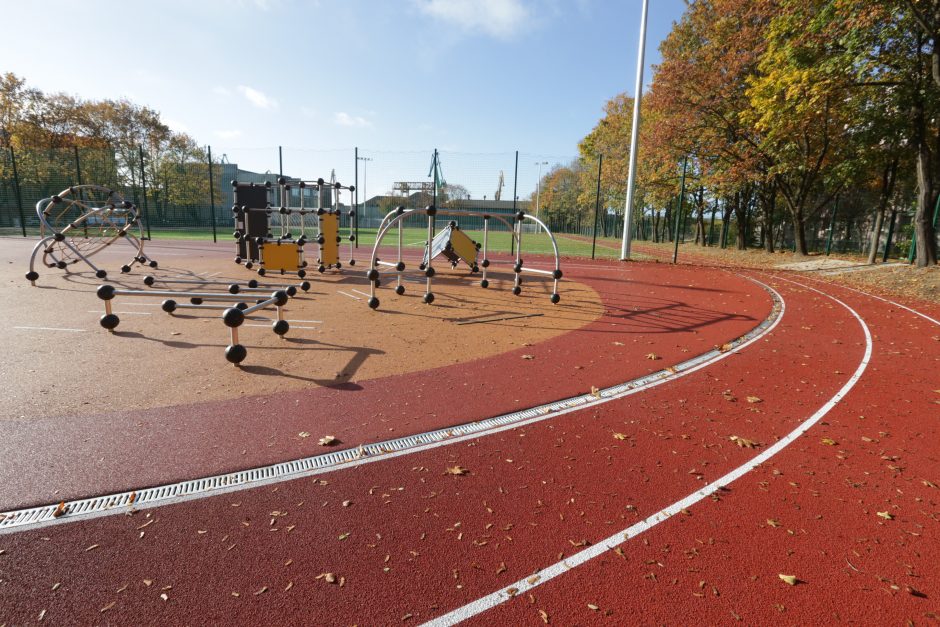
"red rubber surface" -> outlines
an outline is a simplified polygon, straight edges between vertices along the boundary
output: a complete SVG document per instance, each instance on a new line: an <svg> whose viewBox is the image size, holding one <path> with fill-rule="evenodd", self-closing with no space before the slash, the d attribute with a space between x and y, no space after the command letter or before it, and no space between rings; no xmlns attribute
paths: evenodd
<svg viewBox="0 0 940 627"><path fill-rule="evenodd" d="M865 338L854 316L824 295L770 279L788 302L781 325L764 339L696 373L623 399L498 434L323 475L151 510L0 536L0 622L32 622L41 614L52 622L178 623L239 622L338 624L387 624L430 619L506 586L656 512L748 460L759 450L734 446L732 435L769 445L818 409L846 382L864 354ZM611 552L474 619L483 624L543 624L542 612L552 624L625 623L713 624L722 623L924 622L936 609L940 587L934 574L940 548L936 539L940 474L936 445L940 328L909 313L845 290L833 291L867 321L875 340L871 363L856 387L817 426L763 466L720 493L623 544L623 556ZM315 577L327 571L342 579L343 587ZM777 576L795 574L803 583L790 587ZM470 471L462 477L444 473L457 464Z"/></svg>
<svg viewBox="0 0 940 627"><path fill-rule="evenodd" d="M597 269L582 262L566 264L566 276L590 285L600 294L608 310L604 316L581 329L529 347L460 365L332 387L316 387L285 394L244 397L226 401L106 414L0 421L0 511L162 484L284 461L325 452L316 442L321 435L330 434L351 446L478 420L628 380L683 360L741 336L769 314L770 299L764 290L752 282L720 270L699 271L651 265L601 264ZM653 352L662 358L653 362L644 357ZM302 431L318 436L304 439L297 436ZM577 307L577 303L562 301L561 307ZM259 389L263 389L264 377L258 377ZM522 361L523 353L536 357Z"/></svg>

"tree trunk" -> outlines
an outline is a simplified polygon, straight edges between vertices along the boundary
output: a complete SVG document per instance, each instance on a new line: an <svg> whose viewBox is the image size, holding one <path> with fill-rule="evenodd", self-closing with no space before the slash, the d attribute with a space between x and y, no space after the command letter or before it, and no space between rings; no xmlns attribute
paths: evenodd
<svg viewBox="0 0 940 627"><path fill-rule="evenodd" d="M799 256L808 256L808 249L806 240L805 227L802 207L798 207L794 213L794 223L795 253Z"/></svg>
<svg viewBox="0 0 940 627"><path fill-rule="evenodd" d="M893 189L900 160L896 157L891 163L887 164L884 170L882 180L882 185L880 197L879 208L876 214L869 251L867 263L871 265L875 263L880 241L881 232L889 201L893 193Z"/></svg>
<svg viewBox="0 0 940 627"><path fill-rule="evenodd" d="M748 211L750 203L750 192L742 193L735 205L735 218L737 226L736 248L739 250L747 250L747 225Z"/></svg>
<svg viewBox="0 0 940 627"><path fill-rule="evenodd" d="M660 239L659 238L659 229L660 215L658 211L655 211L653 221L653 238L655 243L659 243Z"/></svg>
<svg viewBox="0 0 940 627"><path fill-rule="evenodd" d="M663 241L667 241L667 237L669 242L673 242L673 229L670 229L669 226L671 224L673 216L673 212L671 208L671 202L665 207L664 218L664 232Z"/></svg>
<svg viewBox="0 0 940 627"><path fill-rule="evenodd" d="M935 230L933 224L933 209L936 199L936 195L933 190L933 174L931 170L931 156L929 146L924 142L919 146L917 161L918 199L916 212L914 218L914 231L916 238L916 267L926 267L936 265L937 261L937 254L935 236Z"/></svg>
<svg viewBox="0 0 940 627"><path fill-rule="evenodd" d="M726 200L723 212L722 224L719 237L720 246L723 250L726 246L732 212L738 202L739 197L739 193L735 193L735 198L733 202L728 202Z"/></svg>
<svg viewBox="0 0 940 627"><path fill-rule="evenodd" d="M705 245L705 224L704 213L705 209L704 194L704 188L700 186L698 197L698 208L697 219L696 238L695 243Z"/></svg>
<svg viewBox="0 0 940 627"><path fill-rule="evenodd" d="M765 251L769 253L774 253L774 217L776 201L776 187L771 183L765 197L762 230L762 235Z"/></svg>

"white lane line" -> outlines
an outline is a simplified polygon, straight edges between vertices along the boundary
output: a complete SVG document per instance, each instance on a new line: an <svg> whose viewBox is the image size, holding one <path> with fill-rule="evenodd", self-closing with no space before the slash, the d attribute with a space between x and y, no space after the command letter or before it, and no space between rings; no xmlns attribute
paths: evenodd
<svg viewBox="0 0 940 627"><path fill-rule="evenodd" d="M861 294L868 297L876 299L903 309L928 321L936 325L940 326L940 321L912 308L896 302L859 289L836 283L831 283L819 280L812 277L806 277L812 280L828 285L832 285ZM772 273L764 273L777 278L784 278ZM782 279L795 283L789 279Z"/></svg>
<svg viewBox="0 0 940 627"><path fill-rule="evenodd" d="M351 291L366 297L371 299L371 295L367 293L365 293L359 290L355 289L351 289L350 291Z"/></svg>
<svg viewBox="0 0 940 627"><path fill-rule="evenodd" d="M292 330L296 329L317 330L317 327L303 326L291 325L290 328ZM261 324L245 323L244 326L251 327L260 327L269 328L272 326L269 324Z"/></svg>
<svg viewBox="0 0 940 627"><path fill-rule="evenodd" d="M160 307L161 305L157 303L122 303L123 306L140 307Z"/></svg>
<svg viewBox="0 0 940 627"><path fill-rule="evenodd" d="M300 320L288 319L288 322L293 323L303 323L318 324L322 324L322 321L314 320Z"/></svg>
<svg viewBox="0 0 940 627"><path fill-rule="evenodd" d="M356 300L362 300L362 299L354 295L341 291L338 290L338 293Z"/></svg>
<svg viewBox="0 0 940 627"><path fill-rule="evenodd" d="M85 329L63 328L48 327L26 326L14 326L13 329L28 330L57 331L72 332L85 332Z"/></svg>
<svg viewBox="0 0 940 627"><path fill-rule="evenodd" d="M425 623L426 626L442 627L460 623L527 592L620 545L708 497L730 484L773 457L805 433L842 400L855 385L866 370L872 353L872 337L867 325L857 312L844 302L819 290L793 281L789 281L824 295L838 303L850 312L858 322L865 336L866 346L862 359L852 376L826 403L794 429L760 454L704 487L641 521L598 542L586 549L490 594ZM509 589L515 589L510 595Z"/></svg>
<svg viewBox="0 0 940 627"><path fill-rule="evenodd" d="M601 390L598 397L592 394L585 394L498 416L387 441L375 443L256 468L139 490L78 500L66 504L67 516L55 517L56 504L13 512L0 512L0 534L21 530L117 514L132 505L136 509L154 508L326 473L339 471L480 438L586 409L650 389L704 368L732 355L766 336L781 322L786 310L786 302L773 288L751 277L745 277L768 291L773 297L774 306L766 319L742 337L733 341L733 349L723 353L714 349L670 368Z"/></svg>
<svg viewBox="0 0 940 627"><path fill-rule="evenodd" d="M154 315L150 312L128 311L118 311L116 310L111 313L125 315L136 315L147 316ZM101 310L88 310L87 313L101 313Z"/></svg>

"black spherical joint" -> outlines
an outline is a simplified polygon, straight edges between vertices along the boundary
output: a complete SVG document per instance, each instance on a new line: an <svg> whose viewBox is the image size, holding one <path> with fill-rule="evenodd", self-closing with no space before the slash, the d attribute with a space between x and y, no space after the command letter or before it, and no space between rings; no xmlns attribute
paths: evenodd
<svg viewBox="0 0 940 627"><path fill-rule="evenodd" d="M281 336L285 335L289 329L289 323L285 320L278 320L273 323L272 328L273 332L278 335Z"/></svg>
<svg viewBox="0 0 940 627"><path fill-rule="evenodd" d="M158 262L154 260L150 260L148 265L152 268L157 268L158 266Z"/></svg>
<svg viewBox="0 0 940 627"><path fill-rule="evenodd" d="M26 274L26 279L29 281L36 281L39 277L38 273L34 271L31 271Z"/></svg>
<svg viewBox="0 0 940 627"><path fill-rule="evenodd" d="M245 316L241 309L234 307L230 307L223 312L222 318L225 325L231 328L236 328L244 324Z"/></svg>
<svg viewBox="0 0 940 627"><path fill-rule="evenodd" d="M303 278L307 275L306 270L302 269L299 269L297 273L298 277L302 279Z"/></svg>
<svg viewBox="0 0 940 627"><path fill-rule="evenodd" d="M235 263L240 265L242 263L242 259L240 256L236 256L234 259Z"/></svg>
<svg viewBox="0 0 940 627"><path fill-rule="evenodd" d="M431 205L426 207L425 211L428 216L435 216L437 212L437 210L435 206Z"/></svg>
<svg viewBox="0 0 940 627"><path fill-rule="evenodd" d="M405 271L406 267L404 263L404 262L399 261L396 265L396 270L399 272Z"/></svg>
<svg viewBox="0 0 940 627"><path fill-rule="evenodd" d="M484 289L489 287L489 282L487 279L483 279L480 284L483 289L484 287Z"/></svg>
<svg viewBox="0 0 940 627"><path fill-rule="evenodd" d="M338 262L335 264L335 268L337 269L341 269L342 265L340 262Z"/></svg>
<svg viewBox="0 0 940 627"><path fill-rule="evenodd" d="M305 292L309 291L311 284L307 281L303 281L300 285L300 289Z"/></svg>
<svg viewBox="0 0 940 627"><path fill-rule="evenodd" d="M248 308L248 304L244 302L240 302L235 305L236 308L240 310L244 310Z"/></svg>
<svg viewBox="0 0 940 627"><path fill-rule="evenodd" d="M121 272L124 273L128 273L131 271L131 267L130 266L125 264L121 268Z"/></svg>
<svg viewBox="0 0 940 627"><path fill-rule="evenodd" d="M351 266L355 266L356 264L356 260L354 259L350 259L349 264Z"/></svg>
<svg viewBox="0 0 940 627"><path fill-rule="evenodd" d="M419 265L419 269L420 271L424 271L426 268L426 264L422 263L420 264Z"/></svg>
<svg viewBox="0 0 940 627"><path fill-rule="evenodd" d="M354 185L350 185L348 188L348 191L353 192L357 189L356 188Z"/></svg>
<svg viewBox="0 0 940 627"><path fill-rule="evenodd" d="M322 177L317 179L317 185L320 186L324 185L325 183L325 181Z"/></svg>
<svg viewBox="0 0 940 627"><path fill-rule="evenodd" d="M228 286L228 292L231 294L237 294L239 293L241 288L238 284L232 284Z"/></svg>
<svg viewBox="0 0 940 627"><path fill-rule="evenodd" d="M144 277L143 281L145 285L150 286L154 285L155 281L155 277L151 275L148 275Z"/></svg>
<svg viewBox="0 0 940 627"><path fill-rule="evenodd" d="M117 315L112 313L103 315L99 320L100 325L104 328L110 331L116 328L120 321Z"/></svg>
<svg viewBox="0 0 940 627"><path fill-rule="evenodd" d="M484 268L488 268L490 265L490 261L487 259L483 259L480 265Z"/></svg>
<svg viewBox="0 0 940 627"><path fill-rule="evenodd" d="M236 344L230 345L225 349L225 359L231 363L236 364L240 363L247 357L247 350L242 344Z"/></svg>
<svg viewBox="0 0 940 627"><path fill-rule="evenodd" d="M513 271L518 274L519 272L520 274L522 270L522 266L519 264L515 264L513 268Z"/></svg>
<svg viewBox="0 0 940 627"><path fill-rule="evenodd" d="M253 279L251 279L250 281L249 279L247 286L250 288L257 288L259 284L257 280Z"/></svg>
<svg viewBox="0 0 940 627"><path fill-rule="evenodd" d="M434 276L435 274L435 269L432 267L428 267L425 271L425 275L429 278Z"/></svg>
<svg viewBox="0 0 940 627"><path fill-rule="evenodd" d="M524 219L525 215L526 215L524 211L518 211L516 215L517 220L521 221L522 220Z"/></svg>
<svg viewBox="0 0 940 627"><path fill-rule="evenodd" d="M284 306L288 301L289 297L286 291L282 290L277 290L279 291L274 292L271 297L275 300L274 304L277 306Z"/></svg>
<svg viewBox="0 0 940 627"><path fill-rule="evenodd" d="M368 306L372 309L377 309L380 303L379 299L374 296L370 298L368 302Z"/></svg>
<svg viewBox="0 0 940 627"><path fill-rule="evenodd" d="M325 239L323 235L319 235L317 239L317 243L320 245L322 245L325 243Z"/></svg>
<svg viewBox="0 0 940 627"><path fill-rule="evenodd" d="M297 291L296 287L292 285L293 286L288 286L285 291L288 295L288 296L292 297L296 295Z"/></svg>
<svg viewBox="0 0 940 627"><path fill-rule="evenodd" d="M435 298L433 293L429 292L428 292L424 295L423 300L423 302L427 304L432 304Z"/></svg>
<svg viewBox="0 0 940 627"><path fill-rule="evenodd" d="M267 271L263 268L259 268L257 272L259 276L265 276L266 272Z"/></svg>
<svg viewBox="0 0 940 627"><path fill-rule="evenodd" d="M375 269L370 269L367 274L367 278L371 281L376 281L379 277L379 272Z"/></svg>
<svg viewBox="0 0 940 627"><path fill-rule="evenodd" d="M59 261L54 265L59 269L66 269L67 265L68 264L64 261Z"/></svg>
<svg viewBox="0 0 940 627"><path fill-rule="evenodd" d="M396 294L399 295L403 295L405 292L405 287L402 285L398 285L395 290Z"/></svg>
<svg viewBox="0 0 940 627"><path fill-rule="evenodd" d="M199 305L203 304L203 299L198 297L191 297L190 300L191 304L195 305Z"/></svg>
<svg viewBox="0 0 940 627"><path fill-rule="evenodd" d="M254 264L250 261L247 261L245 265L246 269L252 269Z"/></svg>
<svg viewBox="0 0 940 627"><path fill-rule="evenodd" d="M107 273L104 269L100 269L96 271L95 276L100 279L103 279L107 277Z"/></svg>
<svg viewBox="0 0 940 627"><path fill-rule="evenodd" d="M405 210L405 207L400 205L396 207L396 214L399 215L403 214Z"/></svg>
<svg viewBox="0 0 940 627"><path fill-rule="evenodd" d="M560 295L556 293L553 293L550 298L551 303L556 304L560 302Z"/></svg>
<svg viewBox="0 0 940 627"><path fill-rule="evenodd" d="M453 220L452 219L449 223L449 226L452 228L457 228L457 222Z"/></svg>
<svg viewBox="0 0 940 627"><path fill-rule="evenodd" d="M351 234L349 237L349 241L353 242L357 239L356 238L355 234Z"/></svg>
<svg viewBox="0 0 940 627"><path fill-rule="evenodd" d="M168 313L172 313L176 310L177 306L177 302L171 299L166 299L161 304L161 308L164 312Z"/></svg>
<svg viewBox="0 0 940 627"><path fill-rule="evenodd" d="M381 286L381 280L377 279L374 282L375 287L377 288Z"/></svg>
<svg viewBox="0 0 940 627"><path fill-rule="evenodd" d="M318 208L316 212L317 215L320 216L324 215L326 212L327 211L322 208Z"/></svg>
<svg viewBox="0 0 940 627"><path fill-rule="evenodd" d="M54 241L58 242L62 242L65 238L64 234L60 232L56 232L53 237Z"/></svg>
<svg viewBox="0 0 940 627"><path fill-rule="evenodd" d="M520 286L514 286L512 290L512 293L517 296L521 294L521 290L522 291Z"/></svg>
<svg viewBox="0 0 940 627"><path fill-rule="evenodd" d="M323 273L324 273L326 268L325 267L322 263L318 267L318 272L322 274Z"/></svg>
<svg viewBox="0 0 940 627"><path fill-rule="evenodd" d="M102 300L112 300L115 296L115 287L112 285L106 284L98 287L96 291L97 296Z"/></svg>
<svg viewBox="0 0 940 627"><path fill-rule="evenodd" d="M559 269L557 269L553 271L552 275L554 279L561 279L563 275L562 271Z"/></svg>
<svg viewBox="0 0 940 627"><path fill-rule="evenodd" d="M471 273L476 273L480 271L479 265L475 264L471 267Z"/></svg>

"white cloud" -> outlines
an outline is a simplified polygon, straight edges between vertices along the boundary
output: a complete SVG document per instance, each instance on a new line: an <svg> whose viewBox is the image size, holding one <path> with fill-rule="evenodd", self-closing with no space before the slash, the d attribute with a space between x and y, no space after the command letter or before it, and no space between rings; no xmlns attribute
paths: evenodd
<svg viewBox="0 0 940 627"><path fill-rule="evenodd" d="M354 127L363 128L372 126L372 122L361 116L354 116L344 112L338 112L334 114L334 123L339 126Z"/></svg>
<svg viewBox="0 0 940 627"><path fill-rule="evenodd" d="M467 31L481 31L488 35L501 38L511 38L528 25L532 17L530 9L523 4L522 0L414 0L418 10L428 16L456 26Z"/></svg>
<svg viewBox="0 0 940 627"><path fill-rule="evenodd" d="M227 88L222 86L215 86L212 90L213 93L222 96L227 97L232 95L232 91Z"/></svg>
<svg viewBox="0 0 940 627"><path fill-rule="evenodd" d="M269 110L277 109L278 105L277 101L269 97L261 91L245 85L239 85L237 89L251 104L258 108Z"/></svg>
<svg viewBox="0 0 940 627"><path fill-rule="evenodd" d="M242 134L242 130L232 129L230 130L219 130L215 131L215 135L223 139L234 139L240 137Z"/></svg>

